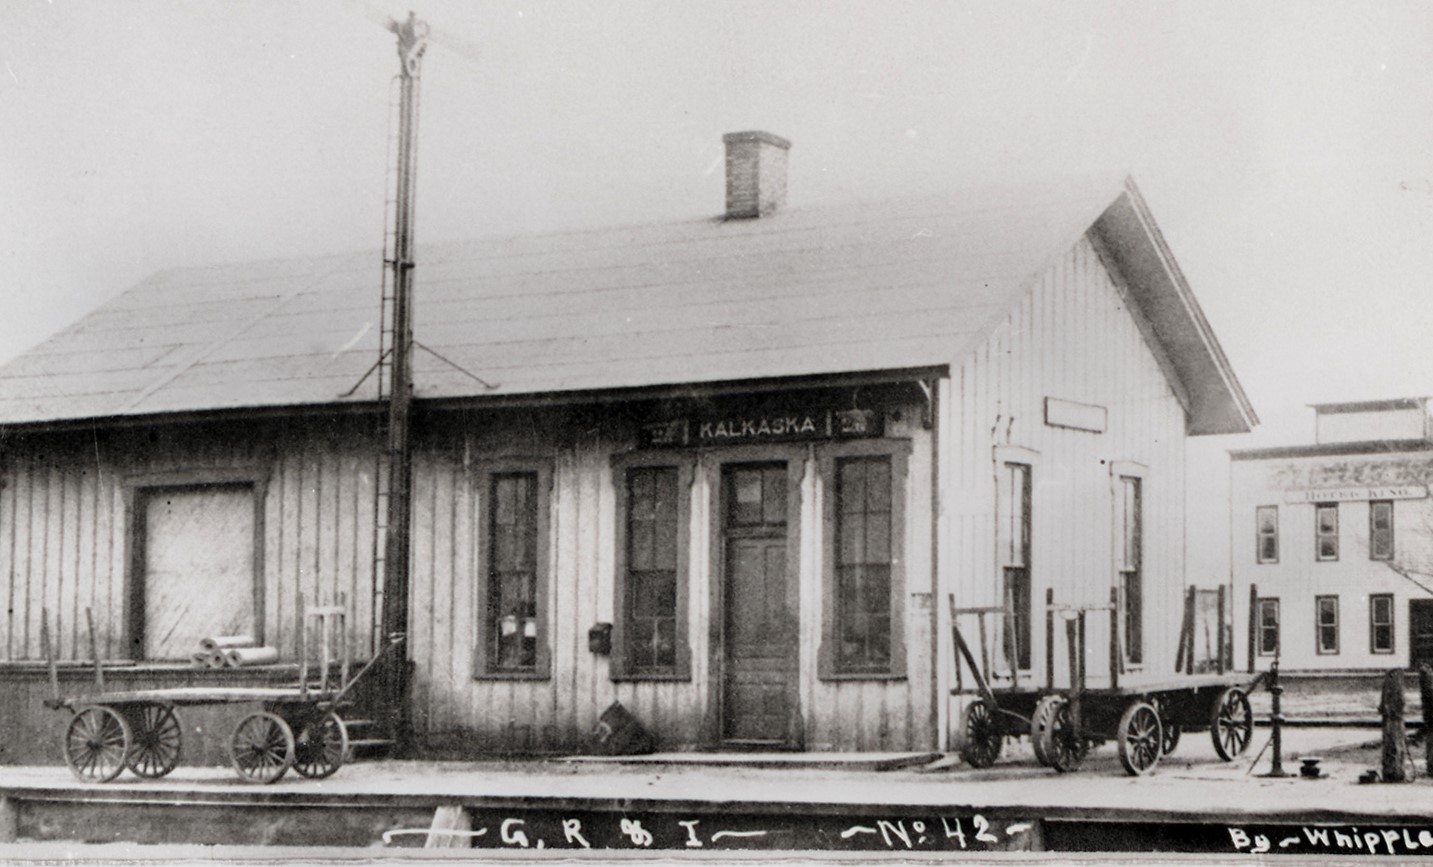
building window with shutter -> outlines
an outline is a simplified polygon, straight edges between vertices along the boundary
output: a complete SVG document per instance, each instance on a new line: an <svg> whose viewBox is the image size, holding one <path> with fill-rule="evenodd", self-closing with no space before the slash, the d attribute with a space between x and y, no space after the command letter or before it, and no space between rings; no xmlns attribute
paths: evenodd
<svg viewBox="0 0 1433 867"><path fill-rule="evenodd" d="M1256 540L1257 562L1261 564L1270 564L1277 563L1279 558L1278 506L1261 506L1256 508Z"/></svg>
<svg viewBox="0 0 1433 867"><path fill-rule="evenodd" d="M1370 596L1370 651L1376 654L1390 654L1394 652L1394 604L1392 594L1375 594Z"/></svg>
<svg viewBox="0 0 1433 867"><path fill-rule="evenodd" d="M1117 545L1119 585L1123 626L1122 637L1126 662L1139 665L1143 660L1143 575L1142 571L1143 549L1142 478L1122 475L1117 478L1116 497L1117 501L1116 516L1119 527Z"/></svg>
<svg viewBox="0 0 1433 867"><path fill-rule="evenodd" d="M856 443L823 446L818 455L824 493L823 640L818 662L822 678L903 677L905 672L903 551L904 535L904 482L909 444L905 441L870 440Z"/></svg>
<svg viewBox="0 0 1433 867"><path fill-rule="evenodd" d="M1369 539L1370 558L1374 560L1391 560L1394 556L1394 505L1392 501L1370 501L1370 518Z"/></svg>
<svg viewBox="0 0 1433 867"><path fill-rule="evenodd" d="M614 483L618 504L616 591L611 673L613 679L640 680L687 679L690 675L687 614L690 522L690 493L694 465L692 459L657 455L623 456L615 461Z"/></svg>
<svg viewBox="0 0 1433 867"><path fill-rule="evenodd" d="M1338 505L1333 503L1315 505L1316 528L1316 558L1320 561L1336 561L1339 557L1338 514Z"/></svg>
<svg viewBox="0 0 1433 867"><path fill-rule="evenodd" d="M478 583L480 619L476 676L484 677L546 678L548 665L547 630L547 574L549 470L523 467L493 469L484 473L480 499L482 514L479 551L482 576Z"/></svg>
<svg viewBox="0 0 1433 867"><path fill-rule="evenodd" d="M999 470L997 493L999 515L998 542L1001 557L1003 604L1010 613L1011 633L1004 644L1008 663L1017 664L1020 669L1031 669L1032 621L1032 595L1030 562L1032 511L1032 467L1027 463L1003 462Z"/></svg>
<svg viewBox="0 0 1433 867"><path fill-rule="evenodd" d="M1316 601L1316 629L1317 653L1324 655L1338 654L1339 650L1338 596L1317 596Z"/></svg>
<svg viewBox="0 0 1433 867"><path fill-rule="evenodd" d="M1279 607L1279 600L1275 598L1259 598L1257 602L1257 653L1261 656L1273 656L1279 653L1279 630L1280 626Z"/></svg>

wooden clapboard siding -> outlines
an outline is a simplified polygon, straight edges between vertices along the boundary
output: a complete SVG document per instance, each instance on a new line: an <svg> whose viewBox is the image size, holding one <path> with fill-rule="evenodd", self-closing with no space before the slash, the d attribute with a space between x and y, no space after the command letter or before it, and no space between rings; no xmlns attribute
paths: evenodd
<svg viewBox="0 0 1433 867"><path fill-rule="evenodd" d="M691 506L688 626L692 677L687 681L611 681L608 659L588 652L587 630L596 623L614 621L616 495L611 456L622 444L600 438L569 442L560 436L508 446L502 430L475 434L461 465L445 445L421 452L415 460L413 590L414 715L421 737L436 751L581 749L600 714L614 700L621 701L668 749L700 746L711 677L709 630L712 573L708 551L713 530L711 474L698 472L687 492ZM551 655L550 677L530 680L476 680L471 666L481 613L475 610L476 588L485 571L475 559L486 507L479 468L487 459L507 453L553 462L547 634ZM809 747L823 749L899 749L932 745L930 604L906 604L907 679L887 682L819 682L815 670L821 632L821 513L819 476L811 465L802 474L801 558L794 565L801 588L801 696ZM906 486L905 590L928 595L931 586L930 485L923 480L931 472L930 435L919 426L919 407L913 407L887 433L915 441Z"/></svg>
<svg viewBox="0 0 1433 867"><path fill-rule="evenodd" d="M801 647L802 699L806 723L807 747L814 750L869 751L930 748L937 738L930 724L934 659L930 658L931 614L928 604L921 604L931 591L931 456L930 433L919 426L920 407L907 407L901 421L888 423L887 436L912 440L904 492L904 539L893 541L893 553L903 559L906 677L899 680L822 680L817 677L817 657L822 636L823 555L826 535L832 528L823 526L823 499L828 496L814 467L809 467L803 482Z"/></svg>
<svg viewBox="0 0 1433 867"><path fill-rule="evenodd" d="M952 543L943 547L945 586L965 607L1000 603L1000 579L995 550L995 495L993 447L1002 443L1038 451L1034 475L1032 559L1032 590L1035 601L1033 670L1044 677L1044 619L1040 612L1046 587L1054 587L1057 603L1105 604L1115 583L1113 492L1110 462L1138 462L1148 468L1142 487L1144 503L1145 672L1171 672L1183 577L1184 410L1119 286L1092 244L1083 240L1036 279L1025 299L999 322L982 348L954 368L941 419L953 438L944 512L952 522ZM1047 396L1107 407L1107 430L1095 433L1045 425L1043 403ZM1108 671L1108 619L1092 613L1089 620L1088 670L1093 677ZM1056 676L1066 671L1063 633L1056 640ZM941 638L942 672L951 677L949 640Z"/></svg>
<svg viewBox="0 0 1433 867"><path fill-rule="evenodd" d="M126 485L157 475L203 481L205 474L252 470L267 479L261 559L266 637L288 659L296 658L298 643L294 620L298 595L329 602L346 593L351 611L350 638L354 654L367 655L372 634L373 445L356 426L330 428L257 424L222 429L194 426L73 435L52 434L8 438L0 465L0 575L7 606L0 662L43 659L40 637L41 610L49 608L56 652L64 660L91 656L86 609L93 611L96 641L102 657L121 658L128 557Z"/></svg>

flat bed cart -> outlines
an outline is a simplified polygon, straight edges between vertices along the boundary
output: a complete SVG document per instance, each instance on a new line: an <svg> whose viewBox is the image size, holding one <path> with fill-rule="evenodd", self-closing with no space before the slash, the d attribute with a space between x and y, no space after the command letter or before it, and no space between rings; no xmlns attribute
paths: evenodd
<svg viewBox="0 0 1433 867"><path fill-rule="evenodd" d="M993 687L985 673L990 671L984 616L995 615L1006 618L1006 636L1014 635L1008 608L957 608L951 604L958 679L962 660L973 674L976 699L966 706L962 716L960 755L971 767L988 768L999 757L1005 737L1029 735L1037 760L1061 773L1077 771L1092 746L1115 740L1122 767L1131 775L1144 775L1178 745L1182 732L1208 730L1217 755L1228 762L1245 752L1252 738L1253 717L1248 694L1264 677L1222 673L1178 675L1167 680L1120 684L1121 662L1118 633L1111 616L1111 668L1108 686L1088 687L1083 669L1086 610L1114 610L1112 605L1060 610L1047 604L1047 634L1053 636L1053 611L1062 610L1075 614L1065 621L1071 666L1070 689L1055 689L1052 665L1045 685L1020 682L1018 671L1013 673L1008 686ZM981 665L967 644L956 620L960 614L980 616ZM1053 641L1047 638L1047 660L1053 659ZM1181 635L1181 666L1187 657ZM956 694L970 694L957 681Z"/></svg>
<svg viewBox="0 0 1433 867"><path fill-rule="evenodd" d="M274 783L291 768L307 778L324 778L336 772L349 755L348 730L338 711L339 702L301 694L301 690L278 688L181 687L127 692L106 692L79 699L66 699L58 704L74 711L63 738L64 759L75 777L88 783L113 781L126 767L138 776L151 779L165 776L177 766L182 750L182 730L174 710L179 707L237 703L260 703L263 709L245 716L234 729L229 744L231 763L242 780L259 783Z"/></svg>
<svg viewBox="0 0 1433 867"><path fill-rule="evenodd" d="M175 708L231 704L259 704L262 708L241 718L229 741L230 762L241 780L257 783L275 783L291 768L303 776L316 779L332 776L350 756L348 728L340 714L354 686L403 637L394 635L351 679L342 628L333 633L324 621L324 651L316 685L310 683L305 639L296 687L182 687L127 691L105 691L103 667L95 653L95 694L61 699L53 656L48 652L48 615L42 628L56 698L46 701L47 707L69 709L73 715L63 733L62 746L66 763L76 778L84 782L109 782L128 769L142 778L157 779L169 774L178 765L182 751L182 730ZM329 646L331 636L338 637L344 647L336 681L329 677L334 663ZM310 609L309 615L321 618L334 615L343 624L342 609Z"/></svg>

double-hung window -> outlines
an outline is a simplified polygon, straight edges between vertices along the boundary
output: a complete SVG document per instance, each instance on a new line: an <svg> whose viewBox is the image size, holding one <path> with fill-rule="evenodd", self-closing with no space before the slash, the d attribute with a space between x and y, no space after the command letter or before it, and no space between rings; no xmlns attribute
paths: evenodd
<svg viewBox="0 0 1433 867"><path fill-rule="evenodd" d="M1391 560L1394 556L1394 504L1392 500L1370 501L1369 550L1370 558L1374 560Z"/></svg>
<svg viewBox="0 0 1433 867"><path fill-rule="evenodd" d="M1279 602L1278 598L1259 598L1257 602L1256 626L1257 630L1257 654L1261 656L1270 656L1277 655L1279 651L1279 631L1280 627Z"/></svg>
<svg viewBox="0 0 1433 867"><path fill-rule="evenodd" d="M1394 603L1392 594L1374 594L1369 597L1370 607L1370 651L1375 654L1390 654L1394 652Z"/></svg>
<svg viewBox="0 0 1433 867"><path fill-rule="evenodd" d="M617 497L616 577L611 675L614 679L685 679L690 677L690 652L688 640L688 586L691 488L695 461L687 456L637 454L614 460L614 485Z"/></svg>
<svg viewBox="0 0 1433 867"><path fill-rule="evenodd" d="M1258 564L1268 564L1277 563L1279 559L1279 541L1278 506L1269 505L1256 507L1256 559Z"/></svg>
<svg viewBox="0 0 1433 867"><path fill-rule="evenodd" d="M1333 595L1316 596L1316 629L1317 653L1323 655L1337 654L1339 650L1339 634L1338 597Z"/></svg>
<svg viewBox="0 0 1433 867"><path fill-rule="evenodd" d="M1002 461L998 464L997 493L998 526L997 537L1001 561L1002 593L1003 606L1010 612L1010 634L1006 636L1004 645L1008 663L1025 670L1031 668L1032 622L1031 543L1032 511L1032 467L1029 463Z"/></svg>
<svg viewBox="0 0 1433 867"><path fill-rule="evenodd" d="M1126 662L1139 665L1143 660L1143 552L1144 538L1142 477L1120 474L1115 478L1116 516L1117 527L1116 550L1122 632L1121 636Z"/></svg>
<svg viewBox="0 0 1433 867"><path fill-rule="evenodd" d="M550 466L517 464L490 468L481 474L479 557L478 606L479 616L475 673L479 677L547 678L549 661L547 623Z"/></svg>
<svg viewBox="0 0 1433 867"><path fill-rule="evenodd" d="M905 480L910 442L878 439L824 446L818 452L824 500L823 639L818 665L823 678L888 678L905 676L904 604L905 585L903 569Z"/></svg>
<svg viewBox="0 0 1433 867"><path fill-rule="evenodd" d="M1339 559L1338 506L1335 502L1315 505L1316 558L1320 561L1335 561Z"/></svg>

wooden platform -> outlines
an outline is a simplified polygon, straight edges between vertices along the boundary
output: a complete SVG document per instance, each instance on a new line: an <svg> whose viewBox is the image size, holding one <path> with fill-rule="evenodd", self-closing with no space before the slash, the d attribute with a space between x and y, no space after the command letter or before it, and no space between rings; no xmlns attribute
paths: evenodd
<svg viewBox="0 0 1433 867"><path fill-rule="evenodd" d="M1244 764L1218 763L1204 739L1192 739L1178 757L1149 777L1125 778L1110 747L1095 751L1081 773L1056 775L1015 750L990 770L906 768L879 772L758 757L759 767L654 756L649 763L578 761L454 763L383 762L354 765L321 782L287 778L271 786L240 785L224 768L181 768L164 780L144 781L127 776L109 785L79 785L60 767L8 767L0 778L0 840L349 847L421 846L430 841L480 848L521 848L702 851L746 849L926 853L1005 850L1248 853L1261 835L1292 855L1361 854L1330 836L1321 843L1305 838L1304 827L1397 834L1400 854L1433 824L1433 806L1410 785L1361 786L1355 780L1362 767L1326 758L1324 780L1262 779ZM1365 739L1366 734L1299 730L1285 733L1286 750L1336 755L1339 738Z"/></svg>

